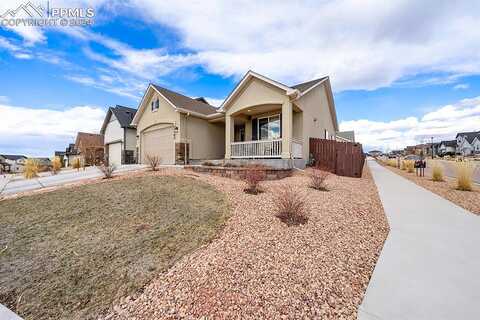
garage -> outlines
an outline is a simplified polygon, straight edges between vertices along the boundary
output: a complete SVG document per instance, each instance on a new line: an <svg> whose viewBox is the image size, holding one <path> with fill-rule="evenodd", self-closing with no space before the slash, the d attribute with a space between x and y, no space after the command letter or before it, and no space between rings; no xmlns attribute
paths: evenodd
<svg viewBox="0 0 480 320"><path fill-rule="evenodd" d="M162 128L148 131L142 134L142 143L143 163L147 163L146 155L159 156L161 164L175 164L175 146L173 129L172 125L168 127Z"/></svg>
<svg viewBox="0 0 480 320"><path fill-rule="evenodd" d="M118 167L122 164L121 161L122 142L118 142L114 143L108 144L108 160L110 165L114 165Z"/></svg>

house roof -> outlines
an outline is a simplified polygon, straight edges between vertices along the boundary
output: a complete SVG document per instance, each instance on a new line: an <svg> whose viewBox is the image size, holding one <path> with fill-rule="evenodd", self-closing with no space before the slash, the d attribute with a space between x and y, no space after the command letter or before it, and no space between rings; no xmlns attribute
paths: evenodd
<svg viewBox="0 0 480 320"><path fill-rule="evenodd" d="M303 93L309 89L320 83L325 80L329 78L325 76L314 80L312 80L298 84L291 86L291 88L299 90L302 94Z"/></svg>
<svg viewBox="0 0 480 320"><path fill-rule="evenodd" d="M167 89L154 84L151 85L170 102L176 107L199 113L205 115L210 115L218 112L217 108L205 102L204 103L205 99L201 98L194 99L184 95Z"/></svg>
<svg viewBox="0 0 480 320"><path fill-rule="evenodd" d="M463 136L470 144L474 142L475 137L479 137L477 138L480 139L480 131L477 131L473 132L462 132L457 134L456 138L458 138L458 136Z"/></svg>
<svg viewBox="0 0 480 320"><path fill-rule="evenodd" d="M112 114L114 114L119 123L122 128L128 128L132 127L131 123L137 111L136 109L131 108L119 105L114 106L116 107L110 107L108 110L101 128L100 133L103 134L105 133L106 127L110 120Z"/></svg>
<svg viewBox="0 0 480 320"><path fill-rule="evenodd" d="M81 141L83 145L88 146L103 146L104 142L104 140L103 135L99 134L95 134L82 132L78 132L75 144L76 149Z"/></svg>
<svg viewBox="0 0 480 320"><path fill-rule="evenodd" d="M23 155L14 155L0 154L0 156L1 156L6 159L14 161L21 159L27 159L27 157Z"/></svg>
<svg viewBox="0 0 480 320"><path fill-rule="evenodd" d="M67 153L64 151L55 151L54 154L56 156L63 156Z"/></svg>
<svg viewBox="0 0 480 320"><path fill-rule="evenodd" d="M441 144L443 144L448 147L456 147L457 141L455 140L450 140L446 141L442 141Z"/></svg>

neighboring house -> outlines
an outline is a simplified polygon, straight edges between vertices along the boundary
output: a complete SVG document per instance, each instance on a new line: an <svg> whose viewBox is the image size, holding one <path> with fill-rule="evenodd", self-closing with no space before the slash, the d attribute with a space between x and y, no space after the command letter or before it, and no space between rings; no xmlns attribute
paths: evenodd
<svg viewBox="0 0 480 320"><path fill-rule="evenodd" d="M65 166L66 166L66 159L65 161L66 156L66 152L62 151L55 151L54 155L55 159L57 157L60 159L62 167Z"/></svg>
<svg viewBox="0 0 480 320"><path fill-rule="evenodd" d="M8 163L7 163L5 158L1 155L0 156L0 174L6 173L11 171L11 165Z"/></svg>
<svg viewBox="0 0 480 320"><path fill-rule="evenodd" d="M383 155L383 152L378 150L372 150L368 152L368 155L372 157L378 157Z"/></svg>
<svg viewBox="0 0 480 320"><path fill-rule="evenodd" d="M132 123L137 127L139 158L140 163L146 163L148 154L159 156L164 164L183 163L186 155L187 160L226 159L268 159L272 164L284 166L291 165L291 160L295 158L298 165L304 166L309 157L309 138L337 139L338 125L329 77L325 77L292 86L287 86L250 70L242 79L224 101L220 109L216 109L201 98L193 99L152 84L147 89Z"/></svg>
<svg viewBox="0 0 480 320"><path fill-rule="evenodd" d="M37 162L40 167L41 172L42 171L47 170L50 166L51 168L51 160L49 158L43 157L39 157L35 158L31 158Z"/></svg>
<svg viewBox="0 0 480 320"><path fill-rule="evenodd" d="M2 154L0 157L2 158L3 162L10 166L9 172L14 173L18 173L23 172L24 166L27 159L27 157L23 155L10 155Z"/></svg>
<svg viewBox="0 0 480 320"><path fill-rule="evenodd" d="M342 142L355 142L355 138L354 131L345 131L341 132L337 132L336 136L336 140Z"/></svg>
<svg viewBox="0 0 480 320"><path fill-rule="evenodd" d="M86 165L100 165L104 160L104 142L103 135L90 133L78 132L74 147L79 157L81 157Z"/></svg>
<svg viewBox="0 0 480 320"><path fill-rule="evenodd" d="M178 163L183 164L187 160L218 159L223 158L225 145L224 141L225 137L224 130L223 114L218 113L217 109L201 99L193 99L183 95L152 84L150 83L141 101L132 123L137 129L138 163L148 163L147 156L158 156L162 164L173 164Z"/></svg>
<svg viewBox="0 0 480 320"><path fill-rule="evenodd" d="M130 125L136 113L136 109L134 109L117 105L108 109L105 119L100 132L104 136L105 152L105 157L108 163L117 166L124 164L131 164L136 162L136 150L137 144L136 139L137 132L135 127Z"/></svg>
<svg viewBox="0 0 480 320"><path fill-rule="evenodd" d="M451 155L451 156L455 155L456 152L457 140L450 140L448 141L441 141L439 146L438 149L438 153L440 156Z"/></svg>
<svg viewBox="0 0 480 320"><path fill-rule="evenodd" d="M476 155L480 155L480 136L476 136L472 144L473 149L473 153Z"/></svg>
<svg viewBox="0 0 480 320"><path fill-rule="evenodd" d="M473 155L475 151L474 148L474 140L476 139L480 139L480 131L475 131L477 132L466 132L458 133L456 137L456 153L465 156Z"/></svg>
<svg viewBox="0 0 480 320"><path fill-rule="evenodd" d="M78 157L79 157L78 151L75 149L75 145L74 143L70 143L66 150L64 154L64 158L63 162L65 166L66 167L67 167L71 166L74 159Z"/></svg>

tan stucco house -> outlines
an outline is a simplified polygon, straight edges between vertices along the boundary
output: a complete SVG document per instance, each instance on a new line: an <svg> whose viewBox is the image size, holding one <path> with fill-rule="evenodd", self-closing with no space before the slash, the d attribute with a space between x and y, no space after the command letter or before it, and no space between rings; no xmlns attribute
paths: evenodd
<svg viewBox="0 0 480 320"><path fill-rule="evenodd" d="M329 77L325 77L292 86L288 86L249 70L218 109L210 105L202 98L193 99L150 83L131 124L137 127L137 143L140 163L146 163L146 155L158 155L164 164L184 163L186 157L187 161L223 159L230 161L261 159L274 165L286 166L294 163L303 167L309 158L309 138L337 139L338 125Z"/></svg>

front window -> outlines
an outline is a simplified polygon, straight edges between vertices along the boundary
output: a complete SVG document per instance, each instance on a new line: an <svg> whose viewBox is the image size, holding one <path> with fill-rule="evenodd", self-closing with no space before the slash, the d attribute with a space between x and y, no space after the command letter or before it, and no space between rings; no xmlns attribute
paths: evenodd
<svg viewBox="0 0 480 320"><path fill-rule="evenodd" d="M272 140L281 138L280 125L280 118L279 114L274 116L261 118L258 119L258 135L260 140Z"/></svg>

